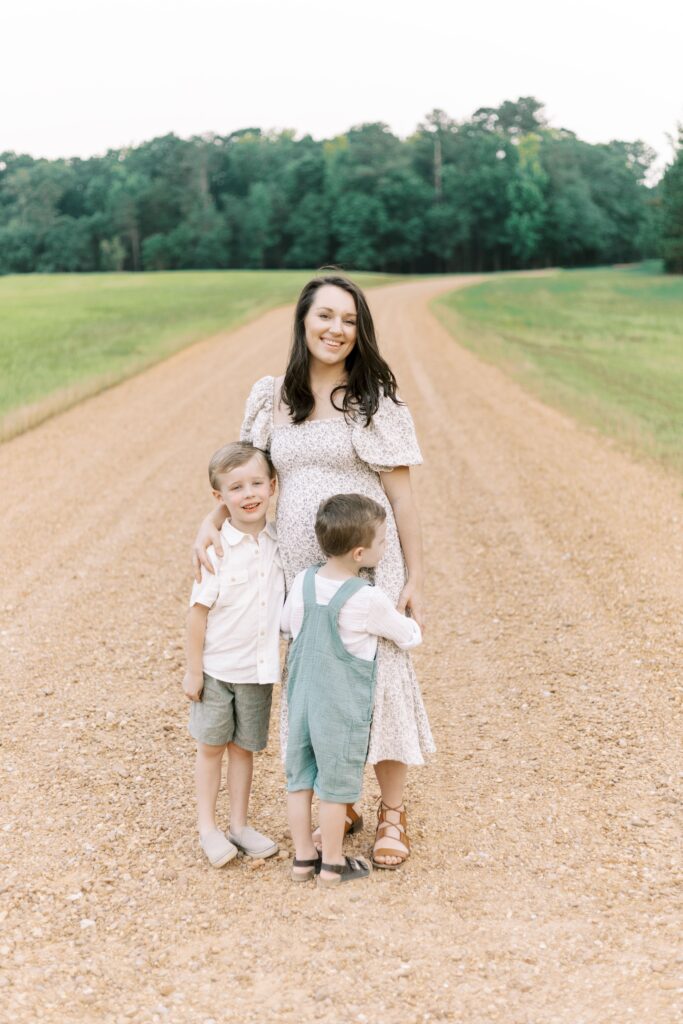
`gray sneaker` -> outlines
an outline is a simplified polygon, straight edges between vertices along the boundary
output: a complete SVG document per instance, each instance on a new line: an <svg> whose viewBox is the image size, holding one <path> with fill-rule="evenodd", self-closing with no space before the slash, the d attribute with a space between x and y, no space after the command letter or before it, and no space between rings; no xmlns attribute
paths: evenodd
<svg viewBox="0 0 683 1024"><path fill-rule="evenodd" d="M212 866L218 868L223 866L237 856L237 849L220 830L216 829L200 838L200 844L207 858Z"/></svg>
<svg viewBox="0 0 683 1024"><path fill-rule="evenodd" d="M240 848L244 853L253 858L267 858L276 854L279 849L278 844L268 837L261 834L252 828L246 826L238 833L229 830L228 836L229 840L236 846Z"/></svg>

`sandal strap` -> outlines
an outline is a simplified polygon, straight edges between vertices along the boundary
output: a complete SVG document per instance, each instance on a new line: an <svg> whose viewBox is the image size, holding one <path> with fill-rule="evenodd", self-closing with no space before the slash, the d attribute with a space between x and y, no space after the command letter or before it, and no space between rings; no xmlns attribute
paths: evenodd
<svg viewBox="0 0 683 1024"><path fill-rule="evenodd" d="M317 865L321 860L320 855L314 859L301 860L294 858L293 861L293 867L312 867Z"/></svg>
<svg viewBox="0 0 683 1024"><path fill-rule="evenodd" d="M332 872L341 875L347 865L328 864L323 861L321 865L321 870Z"/></svg>
<svg viewBox="0 0 683 1024"><path fill-rule="evenodd" d="M378 827L383 824L397 825L400 824L405 831L407 825L407 816L404 804L396 808L384 803L380 798L378 809ZM399 814L399 822L394 822L389 820L386 813L388 811L392 811ZM399 809L402 806L403 810Z"/></svg>
<svg viewBox="0 0 683 1024"><path fill-rule="evenodd" d="M373 850L373 858L382 857L393 857L398 858L402 861L407 860L410 855L410 851L405 852L396 849L380 847L380 848Z"/></svg>
<svg viewBox="0 0 683 1024"><path fill-rule="evenodd" d="M393 829L401 835L407 835L406 826L397 822L393 822L386 820L378 822L376 831Z"/></svg>
<svg viewBox="0 0 683 1024"><path fill-rule="evenodd" d="M346 821L348 825L353 825L362 818L362 814L358 814L352 804L346 804Z"/></svg>
<svg viewBox="0 0 683 1024"><path fill-rule="evenodd" d="M410 840L407 833L407 816L404 804L394 807L385 803L380 797L378 808L378 817L373 858L380 856L385 857L400 858L401 861L407 859L411 851ZM399 843L403 849L385 847L376 845L387 839ZM392 811L398 815L398 821L391 821L388 816L388 811Z"/></svg>
<svg viewBox="0 0 683 1024"><path fill-rule="evenodd" d="M362 861L354 857L347 856L346 861L348 865L353 871L362 870L366 868L366 864Z"/></svg>
<svg viewBox="0 0 683 1024"><path fill-rule="evenodd" d="M341 875L350 871L355 872L366 869L365 863L353 857L345 856L345 863L341 865L337 864L328 864L324 862L321 863L321 870L332 872Z"/></svg>
<svg viewBox="0 0 683 1024"><path fill-rule="evenodd" d="M389 822L383 822L378 825L375 841L388 838L400 842L408 848L410 848L410 840L406 831L402 829L396 824Z"/></svg>

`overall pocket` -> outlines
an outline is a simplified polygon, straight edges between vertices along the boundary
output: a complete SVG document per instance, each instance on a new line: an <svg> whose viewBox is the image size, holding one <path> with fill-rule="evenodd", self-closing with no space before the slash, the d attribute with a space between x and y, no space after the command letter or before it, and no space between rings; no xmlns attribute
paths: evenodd
<svg viewBox="0 0 683 1024"><path fill-rule="evenodd" d="M347 743L346 756L349 764L357 766L365 764L369 746L370 721L365 722L359 721L350 723Z"/></svg>

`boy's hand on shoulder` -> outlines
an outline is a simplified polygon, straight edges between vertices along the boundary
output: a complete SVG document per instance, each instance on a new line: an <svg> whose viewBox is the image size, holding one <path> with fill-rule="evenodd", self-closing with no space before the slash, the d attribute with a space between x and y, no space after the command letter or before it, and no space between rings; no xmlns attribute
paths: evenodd
<svg viewBox="0 0 683 1024"><path fill-rule="evenodd" d="M190 701L200 701L203 689L203 673L194 673L187 671L183 679L182 688L185 695Z"/></svg>

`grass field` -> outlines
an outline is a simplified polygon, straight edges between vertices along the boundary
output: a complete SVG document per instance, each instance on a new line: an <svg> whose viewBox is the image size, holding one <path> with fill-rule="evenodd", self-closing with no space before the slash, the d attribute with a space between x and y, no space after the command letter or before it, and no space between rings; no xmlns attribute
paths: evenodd
<svg viewBox="0 0 683 1024"><path fill-rule="evenodd" d="M662 274L655 262L632 268L558 272L552 276L519 278L501 276L483 284L450 294L435 301L434 311L456 339L486 359L500 365L539 397L638 451L683 471L683 278Z"/></svg>
<svg viewBox="0 0 683 1024"><path fill-rule="evenodd" d="M7 438L78 401L219 330L230 329L278 305L295 301L298 291L311 274L305 271L212 271L139 274L47 275L8 276L0 279L0 441ZM362 274L353 275L366 288L400 279L394 276Z"/></svg>

